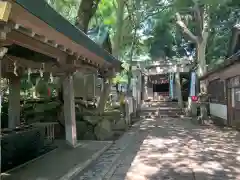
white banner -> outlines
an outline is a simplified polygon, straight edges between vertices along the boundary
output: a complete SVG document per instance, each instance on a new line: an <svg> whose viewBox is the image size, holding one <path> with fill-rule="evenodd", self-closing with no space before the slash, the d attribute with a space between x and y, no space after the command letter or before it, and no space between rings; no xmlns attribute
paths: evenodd
<svg viewBox="0 0 240 180"><path fill-rule="evenodd" d="M190 96L193 97L191 96L196 96L196 74L197 73L193 72L192 71L191 76L190 91Z"/></svg>
<svg viewBox="0 0 240 180"><path fill-rule="evenodd" d="M169 83L170 87L170 91L169 94L170 98L174 98L173 89L173 81L174 77L173 79L173 73L171 73L170 76L170 85Z"/></svg>

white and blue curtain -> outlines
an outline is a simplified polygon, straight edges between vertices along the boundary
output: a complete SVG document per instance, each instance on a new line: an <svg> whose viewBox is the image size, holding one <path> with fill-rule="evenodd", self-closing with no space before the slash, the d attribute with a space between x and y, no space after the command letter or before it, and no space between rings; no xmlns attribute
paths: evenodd
<svg viewBox="0 0 240 180"><path fill-rule="evenodd" d="M196 72L192 72L191 75L190 88L190 92L189 96L191 97L196 96Z"/></svg>
<svg viewBox="0 0 240 180"><path fill-rule="evenodd" d="M170 85L169 90L169 96L172 100L174 97L174 73L170 73L169 80L169 87Z"/></svg>

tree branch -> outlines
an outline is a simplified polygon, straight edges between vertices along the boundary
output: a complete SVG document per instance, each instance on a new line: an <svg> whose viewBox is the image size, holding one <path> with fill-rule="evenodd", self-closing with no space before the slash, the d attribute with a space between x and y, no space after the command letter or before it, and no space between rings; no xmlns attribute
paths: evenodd
<svg viewBox="0 0 240 180"><path fill-rule="evenodd" d="M136 26L136 23L133 16L133 12L131 12L127 2L125 0L124 2L126 7L129 15L128 16L131 21L132 21L135 26Z"/></svg>
<svg viewBox="0 0 240 180"><path fill-rule="evenodd" d="M196 43L198 42L198 37L193 34L187 27L184 22L183 22L179 13L176 13L177 22L178 26L182 29L183 33L185 33L190 39L192 41Z"/></svg>
<svg viewBox="0 0 240 180"><path fill-rule="evenodd" d="M203 18L203 23L202 36L204 36L204 35L207 31L208 33L210 20L209 13L209 6L206 6L204 9L203 16L202 20Z"/></svg>
<svg viewBox="0 0 240 180"><path fill-rule="evenodd" d="M199 5L197 1L194 1L194 9L193 7L194 13L194 17L197 23L197 33L199 37L202 37L203 25L203 10Z"/></svg>
<svg viewBox="0 0 240 180"><path fill-rule="evenodd" d="M144 13L142 14L143 16L141 17L145 17L139 22L142 23L150 17L154 16L164 11L166 8L164 8L160 10L159 9L155 12L152 12L148 14L144 15Z"/></svg>

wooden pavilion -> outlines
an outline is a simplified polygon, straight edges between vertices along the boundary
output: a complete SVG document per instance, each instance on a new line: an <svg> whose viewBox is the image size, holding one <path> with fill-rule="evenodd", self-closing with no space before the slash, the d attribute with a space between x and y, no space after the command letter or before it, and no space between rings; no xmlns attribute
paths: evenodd
<svg viewBox="0 0 240 180"><path fill-rule="evenodd" d="M77 143L76 134L75 109L73 83L73 74L76 70L81 71L88 71L92 69L97 69L102 76L111 76L120 69L121 63L102 48L90 39L81 31L65 19L55 11L43 0L34 1L32 0L8 0L4 1L0 1L0 49L1 77L8 78L10 83L9 92L9 108L11 113L9 117L9 128L14 128L20 125L20 77L31 68L31 72L46 72L51 73L55 76L60 76L63 78L64 96L64 111L66 140L72 147L76 147Z"/></svg>

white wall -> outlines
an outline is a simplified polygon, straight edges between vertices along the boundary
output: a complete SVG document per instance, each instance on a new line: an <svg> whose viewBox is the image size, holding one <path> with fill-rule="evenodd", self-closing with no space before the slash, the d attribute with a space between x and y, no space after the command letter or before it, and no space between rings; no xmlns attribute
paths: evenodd
<svg viewBox="0 0 240 180"><path fill-rule="evenodd" d="M153 88L148 88L148 97L151 98L153 97Z"/></svg>
<svg viewBox="0 0 240 180"><path fill-rule="evenodd" d="M223 119L227 120L227 105L218 104L214 103L210 103L210 114L214 116L219 117Z"/></svg>

